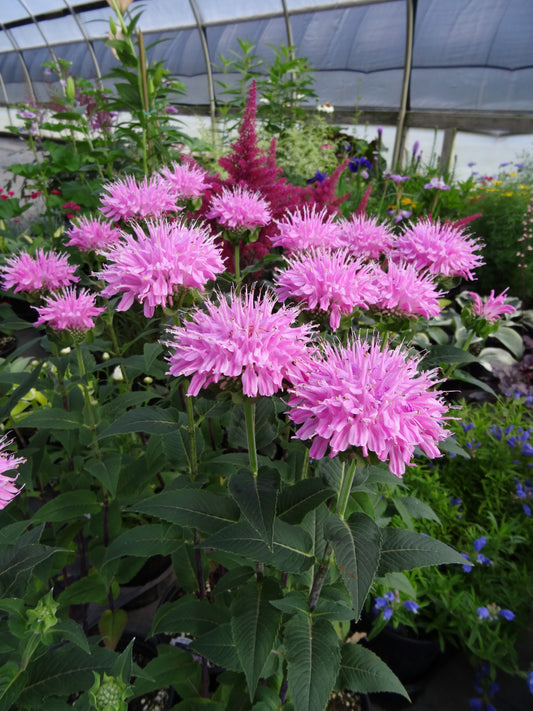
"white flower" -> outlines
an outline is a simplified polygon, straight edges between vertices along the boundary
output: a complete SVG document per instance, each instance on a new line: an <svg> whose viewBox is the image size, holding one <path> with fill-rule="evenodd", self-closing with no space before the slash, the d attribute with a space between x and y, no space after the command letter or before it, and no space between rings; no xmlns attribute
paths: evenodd
<svg viewBox="0 0 533 711"><path fill-rule="evenodd" d="M334 108L332 104L328 102L326 102L326 103L318 105L316 110L326 113L332 113L334 112Z"/></svg>

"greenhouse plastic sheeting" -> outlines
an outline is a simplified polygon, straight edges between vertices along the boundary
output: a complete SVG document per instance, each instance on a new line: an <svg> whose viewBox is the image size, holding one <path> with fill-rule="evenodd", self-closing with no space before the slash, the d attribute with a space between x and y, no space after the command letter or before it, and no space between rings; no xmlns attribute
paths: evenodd
<svg viewBox="0 0 533 711"><path fill-rule="evenodd" d="M183 81L187 92L179 101L196 106L209 105L209 85L201 34L205 36L214 77L213 90L220 97L219 55L228 57L239 50L238 39L253 41L257 53L268 63L274 58L270 45L294 44L298 56L308 58L314 71L315 90L320 100L345 109L396 109L400 108L406 59L408 0L390 0L381 2L302 0L134 0L127 11L130 17L143 8L140 24L148 43L165 40L150 50L150 58L162 60L173 76ZM485 112L533 112L533 0L413 0L414 26L409 97L410 109ZM46 101L54 88L41 65L55 56L72 62L71 73L96 81L117 63L105 42L112 12L107 3L60 0L11 0L0 3L0 102L10 104L35 100Z"/></svg>

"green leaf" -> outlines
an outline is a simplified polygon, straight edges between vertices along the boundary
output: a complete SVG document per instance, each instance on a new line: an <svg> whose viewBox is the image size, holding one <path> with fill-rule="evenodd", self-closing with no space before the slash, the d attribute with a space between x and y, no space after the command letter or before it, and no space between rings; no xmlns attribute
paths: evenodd
<svg viewBox="0 0 533 711"><path fill-rule="evenodd" d="M278 570L289 572L302 572L310 567L314 560L312 555L309 551L312 544L310 537L302 530L276 519L274 531L273 552L269 549L257 531L246 522L232 524L220 530L203 542L202 547L212 548L247 557L252 561L258 561L270 565L275 565Z"/></svg>
<svg viewBox="0 0 533 711"><path fill-rule="evenodd" d="M173 536L169 527L161 524L142 524L121 533L108 547L102 564L102 569L118 558L125 556L130 556L147 558L157 555L167 556L179 547L182 541L182 537Z"/></svg>
<svg viewBox="0 0 533 711"><path fill-rule="evenodd" d="M522 337L515 329L500 324L496 332L492 334L492 337L498 340L519 360L523 357L524 349L524 345Z"/></svg>
<svg viewBox="0 0 533 711"><path fill-rule="evenodd" d="M401 529L385 528L382 532L383 538L378 575L382 576L389 572L399 572L419 567L446 564L464 564L464 558L455 550L442 542L423 534Z"/></svg>
<svg viewBox="0 0 533 711"><path fill-rule="evenodd" d="M447 345L434 345L429 348L428 354L424 357L423 364L425 368L429 368L436 367L442 364L466 364L476 362L477 358L466 351L455 346Z"/></svg>
<svg viewBox="0 0 533 711"><path fill-rule="evenodd" d="M54 636L58 638L61 642L68 641L72 643L89 654L90 650L86 635L82 628L72 619L60 619L53 628ZM94 603L94 599L90 601Z"/></svg>
<svg viewBox="0 0 533 711"><path fill-rule="evenodd" d="M256 402L255 413L256 443L257 449L261 450L268 446L276 438L279 424L274 403L272 398L262 398ZM239 405L232 408L231 419L228 428L228 440L231 447L236 449L240 448L248 450L248 443L246 433L244 406Z"/></svg>
<svg viewBox="0 0 533 711"><path fill-rule="evenodd" d="M396 506L400 503L404 508L408 515L416 519L421 518L434 521L440 524L440 520L437 515L430 506L416 497L407 496L405 497L396 497L392 500Z"/></svg>
<svg viewBox="0 0 533 711"><path fill-rule="evenodd" d="M290 524L296 524L300 523L308 512L314 510L324 501L333 495L334 491L329 487L325 485L321 479L318 478L314 479L307 479L300 481L293 485L285 487L281 492L278 501L278 514L279 518Z"/></svg>
<svg viewBox="0 0 533 711"><path fill-rule="evenodd" d="M54 430L78 430L82 428L83 424L82 416L80 412L72 411L68 412L61 408L56 408L42 407L41 409L35 410L26 415L17 418L17 425L20 426L34 428L44 428Z"/></svg>
<svg viewBox="0 0 533 711"><path fill-rule="evenodd" d="M0 667L0 711L10 711L17 707L13 705L23 692L27 682L28 675L26 671L21 671L18 664L14 662L8 662Z"/></svg>
<svg viewBox="0 0 533 711"><path fill-rule="evenodd" d="M202 489L181 489L176 491L166 490L138 503L132 508L137 512L153 516L181 526L195 527L207 533L213 533L218 531L229 523L237 521L239 516L239 509L229 497L219 496Z"/></svg>
<svg viewBox="0 0 533 711"><path fill-rule="evenodd" d="M171 686L183 697L187 693L195 695L201 693L201 685L200 680L201 666L192 657L190 653L167 644L159 644L157 650L157 657L149 662L144 668L145 676L135 680L132 694L136 697Z"/></svg>
<svg viewBox="0 0 533 711"><path fill-rule="evenodd" d="M111 455L106 456L103 461L96 459L89 460L85 464L85 469L96 479L103 485L113 498L116 496L122 461L122 456L119 452Z"/></svg>
<svg viewBox="0 0 533 711"><path fill-rule="evenodd" d="M280 596L281 590L279 586L273 579L265 578L260 582L251 582L237 593L231 605L231 625L238 656L246 677L250 698L253 701L258 681L266 661L272 650L281 619L281 613L271 605L270 601Z"/></svg>
<svg viewBox="0 0 533 711"><path fill-rule="evenodd" d="M342 648L340 668L335 686L336 690L351 690L362 693L386 692L399 694L410 700L408 694L400 681L390 669L375 653L359 644L345 643Z"/></svg>
<svg viewBox="0 0 533 711"><path fill-rule="evenodd" d="M27 591L28 581L35 567L56 553L65 550L38 544L31 544L27 545L16 545L7 551L0 555L0 595L5 596L15 596L24 595Z"/></svg>
<svg viewBox="0 0 533 711"><path fill-rule="evenodd" d="M263 467L256 478L248 470L242 470L234 474L229 481L229 492L237 503L241 511L248 521L262 537L269 549L272 550L275 512L280 479L279 473L273 469Z"/></svg>
<svg viewBox="0 0 533 711"><path fill-rule="evenodd" d="M111 650L115 649L127 623L127 611L120 609L114 610L107 609L103 613L99 621L98 626L99 631L102 636L105 647Z"/></svg>
<svg viewBox="0 0 533 711"><path fill-rule="evenodd" d="M101 575L95 571L91 571L88 575L70 584L58 597L58 601L61 605L82 604L86 603L105 604L108 600L109 586Z"/></svg>
<svg viewBox="0 0 533 711"><path fill-rule="evenodd" d="M143 407L138 407L125 413L121 416L100 435L98 439L102 439L114 435L135 432L143 432L147 434L165 434L175 431L179 426L179 411L174 408L161 408L153 406L147 406Z"/></svg>
<svg viewBox="0 0 533 711"><path fill-rule="evenodd" d="M372 584L379 562L381 543L381 537L380 530L372 519L364 513L354 512L346 522L335 514L330 514L326 521L324 529L324 535L332 544L337 564L351 599L356 620L359 616L365 599Z"/></svg>
<svg viewBox="0 0 533 711"><path fill-rule="evenodd" d="M202 635L192 642L190 647L193 651L209 660L215 664L224 668L230 671L243 672L235 645L230 622L219 626Z"/></svg>
<svg viewBox="0 0 533 711"><path fill-rule="evenodd" d="M89 514L97 514L101 509L101 504L97 501L95 493L89 490L80 489L75 491L70 491L60 494L56 497L42 506L33 516L33 521L46 523L55 522L61 522L84 517Z"/></svg>
<svg viewBox="0 0 533 711"><path fill-rule="evenodd" d="M163 604L157 611L154 618L152 629L152 635L165 633L172 634L179 632L200 636L208 632L222 622L230 622L227 607L216 602L211 604L206 600L200 600L195 597L185 596L176 601Z"/></svg>
<svg viewBox="0 0 533 711"><path fill-rule="evenodd" d="M30 391L37 381L42 367L42 363L39 363L22 381L7 398L0 409L0 421L5 420L9 415L11 411L14 407L26 393ZM7 324L3 327L7 329Z"/></svg>
<svg viewBox="0 0 533 711"><path fill-rule="evenodd" d="M287 652L287 670L289 690L295 711L324 711L338 674L340 660L339 639L334 627L327 620L321 619L315 620L309 615L297 613L285 625L284 640Z"/></svg>

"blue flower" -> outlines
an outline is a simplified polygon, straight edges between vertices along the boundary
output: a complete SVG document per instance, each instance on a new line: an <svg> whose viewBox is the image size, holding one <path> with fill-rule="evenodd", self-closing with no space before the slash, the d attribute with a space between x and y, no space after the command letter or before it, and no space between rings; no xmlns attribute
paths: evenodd
<svg viewBox="0 0 533 711"><path fill-rule="evenodd" d="M499 615L508 621L510 621L514 620L515 616L515 615L511 610L505 609L500 609L498 613Z"/></svg>
<svg viewBox="0 0 533 711"><path fill-rule="evenodd" d="M476 559L479 564L488 565L492 563L491 559L490 559L482 554L478 554L478 555Z"/></svg>
<svg viewBox="0 0 533 711"><path fill-rule="evenodd" d="M526 516L530 517L532 514L531 509L528 504L523 504L523 510Z"/></svg>
<svg viewBox="0 0 533 711"><path fill-rule="evenodd" d="M393 610L392 607L386 607L382 612L383 619L387 621L390 620L393 614Z"/></svg>
<svg viewBox="0 0 533 711"><path fill-rule="evenodd" d="M450 500L450 504L453 506L458 506L462 504L463 503L461 498L457 497L451 497Z"/></svg>
<svg viewBox="0 0 533 711"><path fill-rule="evenodd" d="M314 177L310 179L306 180L306 184L311 184L316 182L321 183L326 179L328 174L327 171L323 173L322 173L318 170L317 170Z"/></svg>
<svg viewBox="0 0 533 711"><path fill-rule="evenodd" d="M349 163L348 167L349 167L350 172L355 173L359 172L359 170L369 170L373 167L371 163L365 156L360 158L352 158Z"/></svg>
<svg viewBox="0 0 533 711"><path fill-rule="evenodd" d="M533 671L530 671L527 677L527 681L528 687L531 693L533 694Z"/></svg>
<svg viewBox="0 0 533 711"><path fill-rule="evenodd" d="M479 553L484 547L486 545L487 541L486 536L482 536L480 537L474 541L473 546L475 551Z"/></svg>
<svg viewBox="0 0 533 711"><path fill-rule="evenodd" d="M473 698L469 700L469 707L474 711L482 711L482 699L478 698Z"/></svg>
<svg viewBox="0 0 533 711"><path fill-rule="evenodd" d="M415 601L411 600L408 600L403 603L404 607L409 611L415 614L419 613L418 612L419 606Z"/></svg>
<svg viewBox="0 0 533 711"><path fill-rule="evenodd" d="M461 553L461 556L467 560L469 564L464 564L462 567L464 571L464 572L469 573L472 571L473 567L470 563L470 559L467 553Z"/></svg>
<svg viewBox="0 0 533 711"><path fill-rule="evenodd" d="M477 609L478 619L480 620L484 620L489 618L490 617L490 613L487 607L483 606L478 608Z"/></svg>

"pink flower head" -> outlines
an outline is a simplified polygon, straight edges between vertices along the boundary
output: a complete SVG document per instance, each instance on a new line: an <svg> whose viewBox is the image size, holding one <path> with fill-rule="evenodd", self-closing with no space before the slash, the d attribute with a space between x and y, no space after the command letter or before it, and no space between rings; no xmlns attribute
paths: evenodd
<svg viewBox="0 0 533 711"><path fill-rule="evenodd" d="M103 296L110 297L120 293L124 294L116 310L123 311L129 309L135 300L144 305L144 315L152 318L156 306L172 306L173 296L179 287L204 289L206 282L224 271L224 263L220 252L207 228L196 225L189 226L179 223L170 223L160 220L147 223L148 235L140 225L134 225L134 235L123 234L121 241L102 253L110 263L103 265L103 270L95 275L108 283L101 292Z"/></svg>
<svg viewBox="0 0 533 711"><path fill-rule="evenodd" d="M170 167L165 167L161 172L164 179L168 184L176 200L181 199L188 199L202 196L203 192L210 186L204 181L208 171L194 164L173 162Z"/></svg>
<svg viewBox="0 0 533 711"><path fill-rule="evenodd" d="M209 211L205 216L209 219L216 219L221 226L234 230L251 230L269 223L272 217L268 202L262 198L259 192L253 192L239 186L232 189L224 188L220 195L213 198Z"/></svg>
<svg viewBox="0 0 533 711"><path fill-rule="evenodd" d="M80 280L74 273L77 267L69 264L67 255L53 252L46 252L42 249L38 249L33 257L24 252L12 257L8 257L4 266L0 267L0 270L3 274L3 289L7 290L13 286L15 293L22 291L27 292L52 291Z"/></svg>
<svg viewBox="0 0 533 711"><path fill-rule="evenodd" d="M120 239L121 235L120 231L111 224L107 222L92 218L80 217L71 227L67 233L69 240L65 245L78 247L82 251L89 251L102 249L115 243Z"/></svg>
<svg viewBox="0 0 533 711"><path fill-rule="evenodd" d="M394 240L394 236L385 224L378 224L377 217L370 217L364 214L358 215L353 214L350 220L345 220L339 223L340 238L344 246L348 247L351 253L356 255L374 259L379 259L382 254L388 254L392 247Z"/></svg>
<svg viewBox="0 0 533 711"><path fill-rule="evenodd" d="M496 322L502 314L513 314L516 310L514 306L505 303L508 287L499 296L494 296L494 289L484 302L476 292L467 292L472 299L472 313L476 316L483 318L486 322Z"/></svg>
<svg viewBox="0 0 533 711"><path fill-rule="evenodd" d="M428 217L416 223L408 225L397 238L394 253L397 258L412 263L420 270L428 269L431 274L449 277L461 276L470 280L474 278L472 270L484 263L482 259L476 252L480 250L483 245L470 235L448 223L441 224L439 220L433 222Z"/></svg>
<svg viewBox="0 0 533 711"><path fill-rule="evenodd" d="M103 186L107 193L101 195L101 211L105 217L113 221L152 218L158 217L170 212L175 212L181 209L176 204L174 195L168 184L162 181L158 175L149 179L145 177L138 184L133 176L128 176L124 179Z"/></svg>
<svg viewBox="0 0 533 711"><path fill-rule="evenodd" d="M318 213L314 204L310 207L304 206L302 210L287 214L282 220L277 220L278 233L271 236L272 246L282 246L289 251L306 250L314 247L335 248L344 246L341 241L339 225L334 220L332 215L328 215L325 207Z"/></svg>
<svg viewBox="0 0 533 711"><path fill-rule="evenodd" d="M18 468L18 466L26 461L24 458L18 458L4 451L8 447L10 443L5 436L0 438L0 510L5 508L15 496L19 493L20 489L18 489L13 485L18 475L11 477L5 476L5 472Z"/></svg>
<svg viewBox="0 0 533 711"><path fill-rule="evenodd" d="M363 342L358 339L345 346L325 343L322 358L316 360L304 378L294 386L289 401L289 416L299 427L295 436L303 440L313 439L309 454L313 458L323 458L329 446L329 456L332 457L353 447L359 448L365 458L373 451L380 461L388 461L390 470L398 476L402 476L418 445L429 457L441 456L437 444L450 434L442 427L447 405L431 388L436 384L435 371L417 371L418 360L407 356L400 348L383 350L379 341Z"/></svg>
<svg viewBox="0 0 533 711"><path fill-rule="evenodd" d="M379 309L407 316L421 315L427 318L439 316L441 309L439 300L444 295L442 291L437 290L434 277L427 272L421 273L411 264L389 262L385 271L378 267L374 270L375 285L378 297L373 304Z"/></svg>
<svg viewBox="0 0 533 711"><path fill-rule="evenodd" d="M77 292L74 287L68 287L59 292L55 293L45 298L45 307L36 307L39 314L36 325L49 324L55 331L67 331L84 332L94 327L93 319L99 316L106 308L95 306L95 295L84 289Z"/></svg>
<svg viewBox="0 0 533 711"><path fill-rule="evenodd" d="M174 350L169 359L170 365L169 374L191 376L188 395L193 397L203 388L224 378L241 378L242 392L249 397L270 396L282 388L285 380L291 381L302 374L309 362L307 344L313 331L309 325L293 326L298 314L297 309L285 307L277 308L274 298L266 292L256 297L246 290L241 294L231 293L228 301L220 294L218 304L207 302L193 313L190 320L170 331L172 338L168 344Z"/></svg>
<svg viewBox="0 0 533 711"><path fill-rule="evenodd" d="M378 296L376 288L373 283L371 268L349 254L347 249L330 252L324 248L295 253L286 259L286 268L278 272L275 279L277 286L278 298L282 301L293 299L300 302L306 310L317 310L329 313L329 321L331 328L336 330L340 324L341 314L351 314L356 307L368 309L368 302L373 302Z"/></svg>

